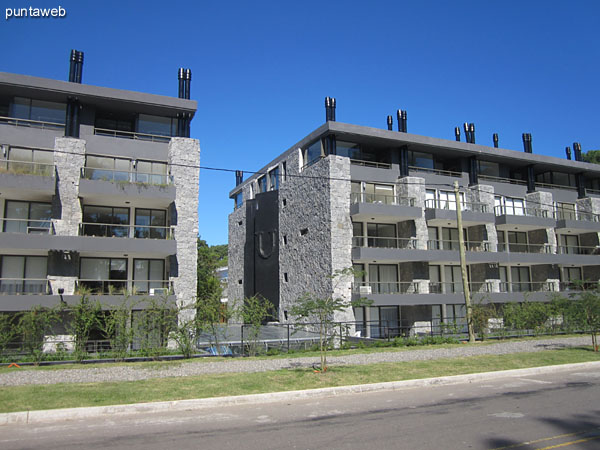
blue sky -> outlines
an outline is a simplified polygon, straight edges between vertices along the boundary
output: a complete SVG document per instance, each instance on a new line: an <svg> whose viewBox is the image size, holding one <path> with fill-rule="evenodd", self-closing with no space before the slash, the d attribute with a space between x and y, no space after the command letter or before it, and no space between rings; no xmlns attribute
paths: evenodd
<svg viewBox="0 0 600 450"><path fill-rule="evenodd" d="M192 137L201 140L201 165L249 171L258 169L324 122L323 97L337 97L337 121L386 128L386 116L400 108L408 111L408 132L454 140L453 128L466 121L475 123L477 142L490 145L492 133L498 132L501 147L522 150L521 132L532 133L534 153L564 157L564 147L580 141L584 151L600 148L600 89L599 85L600 37L596 28L600 17L599 1L548 2L544 1L390 1L217 2L101 1L3 1L0 31L2 46L1 71L67 80L70 48L85 51L83 83L176 96L178 67L192 68L191 97L198 101L198 111L192 124ZM202 170L200 177L200 235L211 244L227 243L227 216L233 208L227 194L235 184L234 174ZM5 8L60 6L68 11L65 19L5 19Z"/></svg>

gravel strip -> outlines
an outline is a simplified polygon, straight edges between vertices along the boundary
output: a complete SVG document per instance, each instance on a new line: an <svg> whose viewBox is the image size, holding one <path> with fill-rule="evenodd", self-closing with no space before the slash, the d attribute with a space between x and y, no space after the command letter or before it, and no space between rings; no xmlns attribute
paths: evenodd
<svg viewBox="0 0 600 450"><path fill-rule="evenodd" d="M190 376L207 374L245 372L261 372L311 366L319 363L319 356L294 358L261 360L239 359L209 362L203 361L172 364L167 367L158 369L129 366L71 369L65 370L39 370L13 371L0 374L0 386L34 385L66 383L108 382L117 381L132 381L156 378ZM432 348L393 352L370 353L328 357L328 365L362 365L385 362L398 362L484 355L495 355L525 352L534 352L583 345L590 345L590 338L585 336L566 338L554 338L539 340L515 341L505 341L487 345L468 345L452 348Z"/></svg>

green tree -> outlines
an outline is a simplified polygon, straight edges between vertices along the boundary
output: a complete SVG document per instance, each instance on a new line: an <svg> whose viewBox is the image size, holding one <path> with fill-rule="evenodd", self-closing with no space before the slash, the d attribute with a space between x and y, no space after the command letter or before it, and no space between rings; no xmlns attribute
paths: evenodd
<svg viewBox="0 0 600 450"><path fill-rule="evenodd" d="M600 164L600 150L590 150L585 153L582 154L582 159L586 162L597 164Z"/></svg>
<svg viewBox="0 0 600 450"><path fill-rule="evenodd" d="M496 308L493 303L482 304L484 303L476 303L472 305L472 315L473 327L476 334L484 341L488 332L489 319L493 318L498 317L498 313Z"/></svg>
<svg viewBox="0 0 600 450"><path fill-rule="evenodd" d="M109 306L103 321L100 321L99 327L105 338L109 340L112 352L116 360L122 360L126 357L132 343L134 335L134 330L131 324L132 316L132 312L134 305L132 302L129 294L125 294L123 301L119 304Z"/></svg>
<svg viewBox="0 0 600 450"><path fill-rule="evenodd" d="M15 314L5 313L0 313L0 356L6 355L11 344L17 340L20 332L16 318Z"/></svg>
<svg viewBox="0 0 600 450"><path fill-rule="evenodd" d="M170 302L168 296L151 296L142 300L144 309L136 313L132 322L134 337L134 341L139 347L141 353L156 359L160 356L165 353L168 337L176 325L176 316L177 318L176 306Z"/></svg>
<svg viewBox="0 0 600 450"><path fill-rule="evenodd" d="M202 299L206 299L212 297L218 291L220 296L220 282L215 273L216 269L222 265L226 265L226 246L216 246L219 250L215 250L215 247L209 247L205 240L198 238L197 243L198 254L197 273L198 277L197 282L197 298ZM225 248L225 253L223 253L223 247ZM222 264L224 260L225 264Z"/></svg>
<svg viewBox="0 0 600 450"><path fill-rule="evenodd" d="M336 329L335 325L334 316L335 312L341 312L349 308L363 306L370 304L368 300L362 298L356 301L349 301L332 295L327 297L321 297L310 293L306 293L294 304L290 310L291 316L299 320L315 322L319 333L320 367L320 372L325 372L327 369L326 353L329 345L329 338L335 336ZM352 267L340 270L336 270L333 275L329 276L332 281L332 292L336 291L338 287L360 276Z"/></svg>
<svg viewBox="0 0 600 450"><path fill-rule="evenodd" d="M19 321L19 329L22 333L24 350L33 358L35 364L39 364L43 357L43 346L46 335L52 335L52 329L58 322L60 317L59 312L59 307L54 307L50 308L37 305L23 313Z"/></svg>
<svg viewBox="0 0 600 450"><path fill-rule="evenodd" d="M600 329L600 291L598 287L591 289L583 289L583 283L581 292L575 292L570 294L570 299L561 299L560 304L566 321L568 321L569 325L587 332L591 335L593 350L599 352L597 335Z"/></svg>
<svg viewBox="0 0 600 450"><path fill-rule="evenodd" d="M86 346L91 332L99 327L102 310L100 303L97 301L91 301L87 294L82 294L78 302L73 306L64 306L63 310L66 314L66 320L65 327L68 334L73 336L75 347L75 356L78 361L82 360L87 356Z"/></svg>
<svg viewBox="0 0 600 450"><path fill-rule="evenodd" d="M243 329L248 330L247 336L248 346L248 352L249 356L255 356L257 352L259 339L261 328L265 321L273 316L273 304L268 300L260 296L253 296L245 299L242 305L236 311L239 318L244 325L249 325Z"/></svg>

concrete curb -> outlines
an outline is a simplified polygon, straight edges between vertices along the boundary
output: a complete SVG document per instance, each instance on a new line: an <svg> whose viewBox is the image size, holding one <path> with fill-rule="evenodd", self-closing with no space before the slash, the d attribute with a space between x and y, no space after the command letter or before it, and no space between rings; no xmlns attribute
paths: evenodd
<svg viewBox="0 0 600 450"><path fill-rule="evenodd" d="M264 404L287 400L319 398L367 392L408 389L410 388L475 382L507 377L520 377L579 369L600 368L600 361L579 363L500 371L422 379L314 389L234 396L134 404L93 407L29 411L0 414L0 426L15 424L47 423L79 419L85 419L139 413L149 413L179 411L188 411L235 405Z"/></svg>

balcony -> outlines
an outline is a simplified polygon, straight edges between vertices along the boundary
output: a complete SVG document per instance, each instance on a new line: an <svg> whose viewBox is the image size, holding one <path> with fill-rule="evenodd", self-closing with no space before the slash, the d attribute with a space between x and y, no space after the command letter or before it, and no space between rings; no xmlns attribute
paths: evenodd
<svg viewBox="0 0 600 450"><path fill-rule="evenodd" d="M379 220L399 221L413 219L422 217L422 209L415 206L415 198L409 197L392 196L380 194L374 194L360 193L352 192L351 197L350 214L355 221L367 221L376 216Z"/></svg>
<svg viewBox="0 0 600 450"><path fill-rule="evenodd" d="M494 207L495 221L496 225L499 230L517 229L521 231L529 231L544 228L554 228L556 225L553 212L549 210L529 207L517 206L505 206L499 205Z"/></svg>
<svg viewBox="0 0 600 450"><path fill-rule="evenodd" d="M64 124L58 123L41 121L7 117L0 116L0 124L5 124L20 127L36 128L41 129L60 130L64 130L65 126Z"/></svg>
<svg viewBox="0 0 600 450"><path fill-rule="evenodd" d="M94 128L94 134L100 136L104 136L127 139L141 140L145 141L167 143L171 141L171 136L158 135L145 133L124 131L107 129L99 128Z"/></svg>
<svg viewBox="0 0 600 450"><path fill-rule="evenodd" d="M449 200L427 199L425 203L426 210L425 215L427 221L429 225L445 226L452 225L456 226L457 220L457 202L454 200ZM494 222L494 215L488 210L488 206L484 203L470 202L461 202L461 206L463 226L467 226L482 225Z"/></svg>
<svg viewBox="0 0 600 450"><path fill-rule="evenodd" d="M417 249L417 240L413 238L379 237L369 236L355 236L352 240L352 246L355 247L383 248L404 249Z"/></svg>
<svg viewBox="0 0 600 450"><path fill-rule="evenodd" d="M79 236L102 237L134 238L141 239L173 239L174 235L172 227L164 226L131 225L119 224L88 223L79 223Z"/></svg>
<svg viewBox="0 0 600 450"><path fill-rule="evenodd" d="M80 292L88 292L94 295L121 295L127 293L134 295L139 295L146 294L150 296L158 296L171 295L173 291L172 281L168 280L125 280L87 279L78 279L76 283L76 290Z"/></svg>
<svg viewBox="0 0 600 450"><path fill-rule="evenodd" d="M460 172L445 170L428 168L413 166L409 166L409 171L429 173L436 175L446 176L453 177L461 178L463 174Z"/></svg>
<svg viewBox="0 0 600 450"><path fill-rule="evenodd" d="M136 183L163 186L172 184L173 179L171 175L163 174L122 171L99 168L83 167L81 170L81 178L91 180L96 180L120 183Z"/></svg>
<svg viewBox="0 0 600 450"><path fill-rule="evenodd" d="M1 232L12 233L37 234L48 235L54 234L54 228L51 219L43 220L13 219L9 218L0 219L0 228Z"/></svg>
<svg viewBox="0 0 600 450"><path fill-rule="evenodd" d="M427 250L441 250L458 251L460 243L456 240L427 240ZM485 241L464 241L465 251L478 252L489 252L490 250L489 242Z"/></svg>
<svg viewBox="0 0 600 450"><path fill-rule="evenodd" d="M505 293L537 292L555 292L555 282L500 282L500 292Z"/></svg>
<svg viewBox="0 0 600 450"><path fill-rule="evenodd" d="M527 182L523 180L503 177L499 177L487 175L480 175L482 174L478 175L478 179L480 180L492 182L505 183L517 185L526 186Z"/></svg>
<svg viewBox="0 0 600 450"><path fill-rule="evenodd" d="M419 282L361 282L359 283L354 283L351 291L355 294L365 295L382 294L388 295L407 294L412 294L419 293Z"/></svg>
<svg viewBox="0 0 600 450"><path fill-rule="evenodd" d="M552 254L553 250L552 246L546 243L538 244L512 243L498 243L498 252L519 253L530 253L537 254L541 253L546 254Z"/></svg>
<svg viewBox="0 0 600 450"><path fill-rule="evenodd" d="M25 161L9 160L0 161L0 173L6 173L18 175L32 175L39 176L54 177L55 173L55 166L52 164Z"/></svg>
<svg viewBox="0 0 600 450"><path fill-rule="evenodd" d="M429 293L434 294L452 294L463 293L463 282L429 282ZM469 282L469 288L470 292L477 293L491 293L493 289L491 282Z"/></svg>
<svg viewBox="0 0 600 450"><path fill-rule="evenodd" d="M380 169L391 169L391 166L392 167L390 163L380 162L362 160L354 159L350 159L351 164L353 165Z"/></svg>
<svg viewBox="0 0 600 450"><path fill-rule="evenodd" d="M0 294L5 295L46 295L50 293L49 283L46 278L41 279L23 278L0 278Z"/></svg>
<svg viewBox="0 0 600 450"><path fill-rule="evenodd" d="M557 220L556 227L557 231L576 234L591 232L600 232L600 215L588 212L561 210L556 210L555 215Z"/></svg>
<svg viewBox="0 0 600 450"><path fill-rule="evenodd" d="M600 255L600 246L579 246L565 245L561 245L557 247L558 254L567 255Z"/></svg>

